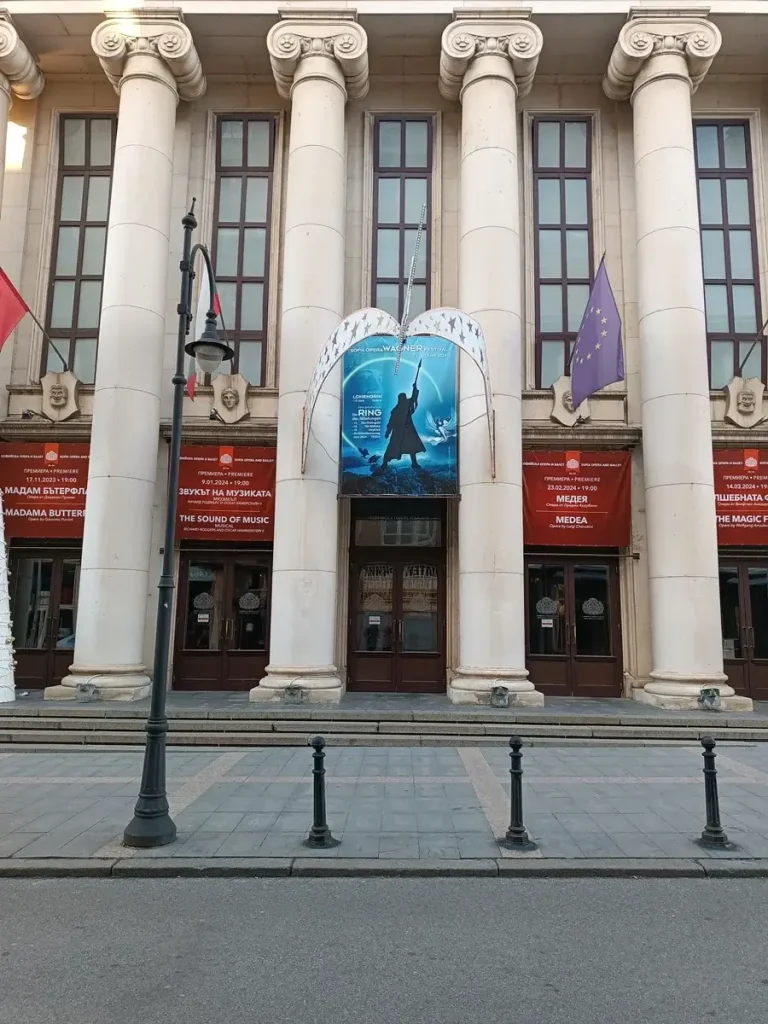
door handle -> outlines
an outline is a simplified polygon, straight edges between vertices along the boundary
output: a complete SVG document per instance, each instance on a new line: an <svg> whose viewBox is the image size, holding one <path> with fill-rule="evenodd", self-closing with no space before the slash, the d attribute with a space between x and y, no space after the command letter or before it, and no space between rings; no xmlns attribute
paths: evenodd
<svg viewBox="0 0 768 1024"><path fill-rule="evenodd" d="M749 625L748 630L748 645L752 650L754 652L755 643L754 638L754 627Z"/></svg>
<svg viewBox="0 0 768 1024"><path fill-rule="evenodd" d="M575 621L571 624L572 632L572 645L574 653L577 653L577 629Z"/></svg>
<svg viewBox="0 0 768 1024"><path fill-rule="evenodd" d="M566 651L570 651L571 641L571 625L568 620L564 620L564 637L565 641Z"/></svg>
<svg viewBox="0 0 768 1024"><path fill-rule="evenodd" d="M400 647L402 644L402 620L398 618L397 623L397 642Z"/></svg>
<svg viewBox="0 0 768 1024"><path fill-rule="evenodd" d="M232 620L228 618L224 620L223 639L227 641L231 640L232 636Z"/></svg>

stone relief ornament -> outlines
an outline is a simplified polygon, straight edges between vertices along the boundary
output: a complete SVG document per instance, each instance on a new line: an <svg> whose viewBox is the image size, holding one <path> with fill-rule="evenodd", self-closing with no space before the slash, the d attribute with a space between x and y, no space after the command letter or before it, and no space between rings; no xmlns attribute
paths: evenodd
<svg viewBox="0 0 768 1024"><path fill-rule="evenodd" d="M42 92L45 82L42 72L38 68L32 55L18 34L7 11L0 10L0 78L5 77L10 85L11 90L16 97L29 100L34 99Z"/></svg>
<svg viewBox="0 0 768 1024"><path fill-rule="evenodd" d="M746 429L752 428L767 419L763 412L763 398L766 385L757 378L744 378L736 376L732 379L724 389L726 400L725 420L739 427Z"/></svg>
<svg viewBox="0 0 768 1024"><path fill-rule="evenodd" d="M495 423L490 375L484 334L479 323L461 311L451 308L440 308L426 311L402 328L388 312L374 308L366 308L349 315L335 329L321 351L308 386L303 410L301 471L305 473L312 419L317 398L328 375L344 354L360 342L372 337L391 337L393 344L401 343L407 346L408 339L424 336L437 336L455 345L468 355L478 368L483 378L491 458L492 476L495 475Z"/></svg>
<svg viewBox="0 0 768 1024"><path fill-rule="evenodd" d="M357 24L355 12L341 10L314 17L303 11L281 11L281 20L270 29L267 38L267 46L279 96L289 99L295 73L301 60L312 56L329 57L336 61L344 75L349 98L363 98L368 90L368 65L367 36L363 28Z"/></svg>
<svg viewBox="0 0 768 1024"><path fill-rule="evenodd" d="M459 14L443 33L441 54L439 88L442 96L453 101L458 100L465 74L474 58L487 55L496 55L504 57L510 62L519 97L525 97L530 91L544 39L539 28L529 20L527 13L521 10L507 17L491 17L487 20Z"/></svg>
<svg viewBox="0 0 768 1024"><path fill-rule="evenodd" d="M239 373L235 375L225 374L218 374L213 381L213 408L224 423L233 424L249 416L247 401L248 382Z"/></svg>
<svg viewBox="0 0 768 1024"><path fill-rule="evenodd" d="M636 76L648 59L656 56L676 54L685 58L694 92L705 77L721 46L722 40L719 29L703 16L697 18L694 14L706 15L708 8L702 8L687 15L683 12L669 13L640 10L631 16L620 32L603 83L605 94L613 100L626 100L631 96Z"/></svg>
<svg viewBox="0 0 768 1024"><path fill-rule="evenodd" d="M590 418L589 400L585 399L576 410L573 405L570 376L562 375L551 387L553 395L553 405L550 415L550 419L567 427L571 427Z"/></svg>
<svg viewBox="0 0 768 1024"><path fill-rule="evenodd" d="M118 91L128 56L143 54L161 59L175 77L180 98L189 101L200 98L206 91L206 79L189 29L184 25L180 15L170 10L143 10L129 20L110 17L98 25L91 37L92 47L113 87Z"/></svg>
<svg viewBox="0 0 768 1024"><path fill-rule="evenodd" d="M42 392L41 412L45 417L54 422L63 422L80 412L78 390L80 382L70 370L59 373L49 372L41 378Z"/></svg>

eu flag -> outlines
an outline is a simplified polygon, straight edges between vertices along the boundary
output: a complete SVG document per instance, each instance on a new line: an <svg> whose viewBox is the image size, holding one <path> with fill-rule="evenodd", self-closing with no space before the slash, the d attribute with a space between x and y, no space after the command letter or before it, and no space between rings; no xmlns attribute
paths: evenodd
<svg viewBox="0 0 768 1024"><path fill-rule="evenodd" d="M611 287L603 258L597 272L578 334L571 362L571 388L573 407L577 408L586 399L609 384L625 379L620 314Z"/></svg>

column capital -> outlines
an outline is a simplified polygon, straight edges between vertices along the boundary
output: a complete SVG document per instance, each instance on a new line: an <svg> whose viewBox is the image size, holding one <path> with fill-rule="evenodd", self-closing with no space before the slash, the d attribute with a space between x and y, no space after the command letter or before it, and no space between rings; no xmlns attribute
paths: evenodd
<svg viewBox="0 0 768 1024"><path fill-rule="evenodd" d="M523 97L530 92L543 43L542 31L530 20L530 10L520 9L510 16L509 10L484 9L476 12L469 10L455 13L454 20L443 32L441 49L439 91L446 99L457 100L460 96L465 74L475 58L486 56L502 57L509 62L519 96Z"/></svg>
<svg viewBox="0 0 768 1024"><path fill-rule="evenodd" d="M181 12L175 9L141 10L116 13L106 11L106 20L99 24L92 34L91 41L92 47L113 87L118 91L129 58L136 55L156 57L165 64L175 80L180 99L191 101L201 97L207 89L205 75L189 29L184 25Z"/></svg>
<svg viewBox="0 0 768 1024"><path fill-rule="evenodd" d="M270 29L266 40L271 64L279 95L286 99L290 97L295 74L303 58L315 56L332 58L339 67L344 77L348 94L352 98L362 98L368 92L368 44L366 32L357 22L356 10L297 10L281 11L281 20Z"/></svg>
<svg viewBox="0 0 768 1024"><path fill-rule="evenodd" d="M35 99L42 92L45 82L44 77L37 65L34 58L18 34L7 11L0 9L0 88L22 99Z"/></svg>
<svg viewBox="0 0 768 1024"><path fill-rule="evenodd" d="M722 39L719 28L707 19L709 8L693 8L682 17L679 9L661 10L638 8L631 9L627 22L621 30L602 84L606 95L613 100L626 100L633 94L636 78L648 61L658 56L677 56L685 59L692 92L696 90L708 71L721 46Z"/></svg>

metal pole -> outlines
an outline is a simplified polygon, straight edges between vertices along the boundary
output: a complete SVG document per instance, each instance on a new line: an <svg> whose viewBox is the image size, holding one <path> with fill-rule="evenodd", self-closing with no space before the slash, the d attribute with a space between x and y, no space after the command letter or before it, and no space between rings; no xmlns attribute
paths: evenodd
<svg viewBox="0 0 768 1024"><path fill-rule="evenodd" d="M715 766L715 740L708 736L701 739L703 748L705 788L706 824L701 834L700 842L705 845L723 847L728 847L732 845L729 840L721 825L720 818L717 776L717 770Z"/></svg>
<svg viewBox="0 0 768 1024"><path fill-rule="evenodd" d="M182 221L184 231L183 256L180 264L181 280L176 371L172 379L174 389L168 483L168 496L162 566L159 584L154 661L149 714L146 725L146 741L141 786L133 818L124 832L124 845L134 847L157 847L172 843L176 837L176 826L170 816L166 790L166 736L168 729L166 713L166 686L169 661L174 583L174 552L182 426L183 397L186 380L184 371L185 341L189 326L192 276L191 257L193 232L197 225L193 205Z"/></svg>
<svg viewBox="0 0 768 1024"><path fill-rule="evenodd" d="M510 789L510 824L504 839L500 841L503 846L518 851L529 851L537 849L537 844L532 841L524 826L523 819L522 770L522 741L521 737L513 736L509 741L511 766L510 771L511 784Z"/></svg>
<svg viewBox="0 0 768 1024"><path fill-rule="evenodd" d="M333 848L341 842L333 837L327 824L326 815L324 754L325 740L320 736L315 736L310 743L313 749L313 823L308 836L304 844L311 848Z"/></svg>

